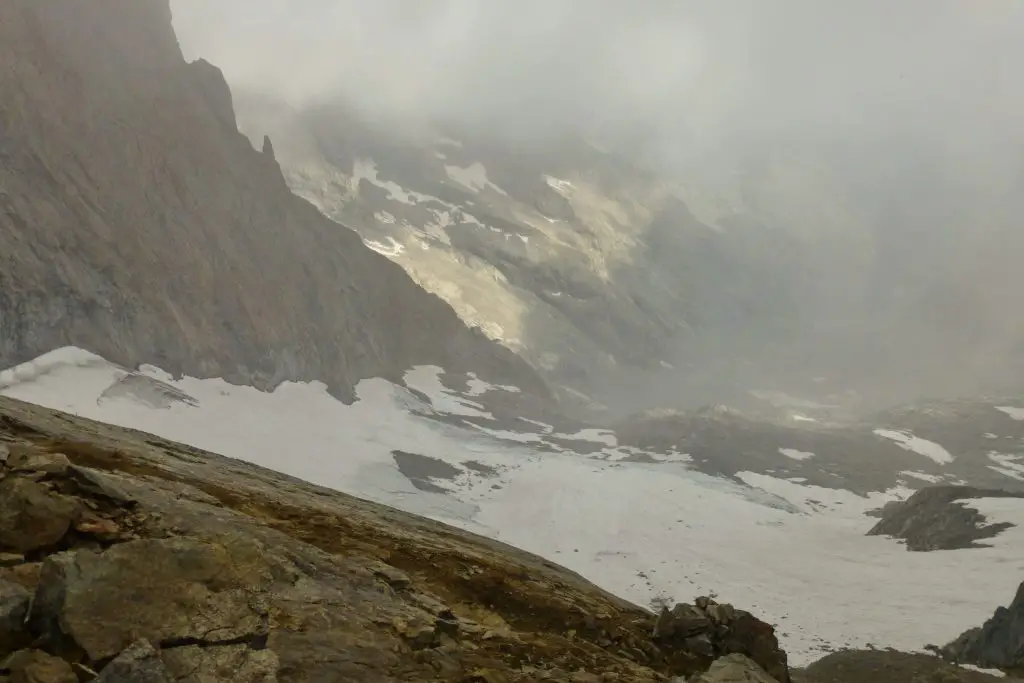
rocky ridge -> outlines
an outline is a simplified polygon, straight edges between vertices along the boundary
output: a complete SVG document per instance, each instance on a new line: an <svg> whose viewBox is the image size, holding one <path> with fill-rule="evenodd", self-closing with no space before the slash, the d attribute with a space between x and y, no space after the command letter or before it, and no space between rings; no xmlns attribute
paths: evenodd
<svg viewBox="0 0 1024 683"><path fill-rule="evenodd" d="M413 364L437 364L452 372L471 370L542 396L547 392L539 377L515 355L465 326L447 303L419 288L400 267L369 249L354 232L331 221L289 191L270 143L258 152L236 128L232 95L219 69L204 61L185 63L174 33L169 0L99 0L95 2L13 0L0 5L0 218L0 366L11 367L62 345L80 345L131 368L148 361L174 372L269 388L285 380L321 380L346 401L359 378L397 375Z"/></svg>

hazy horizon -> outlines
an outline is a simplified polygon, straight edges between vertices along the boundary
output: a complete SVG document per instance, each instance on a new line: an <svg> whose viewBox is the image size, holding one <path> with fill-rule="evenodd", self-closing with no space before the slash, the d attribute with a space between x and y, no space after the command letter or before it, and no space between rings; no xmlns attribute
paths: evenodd
<svg viewBox="0 0 1024 683"><path fill-rule="evenodd" d="M438 120L473 126L515 143L541 142L565 134L595 132L669 174L679 175L702 191L736 170L753 178L755 192L746 195L747 208L787 229L831 240L818 267L836 276L823 285L817 315L847 315L850 330L883 307L879 329L911 350L926 344L918 355L941 366L969 351L972 363L998 365L999 354L1024 353L1024 323L1017 314L1024 277L1018 265L1024 257L1024 127L1024 84L1015 75L1024 59L1024 3L1012 0L977 3L947 0L817 2L810 0L704 2L649 0L628 3L605 0L491 1L447 0L416 6L400 0L270 0L254 5L237 0L172 0L175 25L186 58L204 57L223 69L231 87L288 102L298 109L337 100L395 128ZM872 262L862 269L849 247L854 229L870 233ZM838 302L850 288L863 288L863 310L847 311ZM793 178L773 177L779 169Z"/></svg>

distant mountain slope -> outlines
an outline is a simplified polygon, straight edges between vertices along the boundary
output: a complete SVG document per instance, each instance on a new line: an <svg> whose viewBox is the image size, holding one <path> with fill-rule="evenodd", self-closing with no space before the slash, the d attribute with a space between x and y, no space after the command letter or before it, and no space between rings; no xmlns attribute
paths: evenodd
<svg viewBox="0 0 1024 683"><path fill-rule="evenodd" d="M562 385L596 396L601 403L617 402L615 382L636 372L663 373L673 368L680 349L714 345L731 335L737 344L775 345L792 337L810 291L802 244L755 222L726 219L719 223L700 218L689 208L687 190L571 133L542 146L530 141L514 146L482 130L442 124L427 128L369 120L347 103L335 101L299 110L260 94L236 92L241 129L257 144L267 132L277 143L277 154L290 187L334 219L357 230L368 245L403 266L423 287L450 302L462 318L518 353ZM724 213L709 209L703 213L712 218Z"/></svg>
<svg viewBox="0 0 1024 683"><path fill-rule="evenodd" d="M416 286L401 268L366 248L359 238L290 193L269 145L261 155L236 128L231 94L219 70L204 61L185 63L173 32L168 0L12 1L0 4L0 272L0 366L10 366L67 343L85 347L130 366L149 361L175 371L268 387L287 379L324 379L339 396L351 398L354 382L369 376L399 376L404 368L417 363L437 363L452 371L469 369L543 393L542 381L513 354L465 327L447 304Z"/></svg>

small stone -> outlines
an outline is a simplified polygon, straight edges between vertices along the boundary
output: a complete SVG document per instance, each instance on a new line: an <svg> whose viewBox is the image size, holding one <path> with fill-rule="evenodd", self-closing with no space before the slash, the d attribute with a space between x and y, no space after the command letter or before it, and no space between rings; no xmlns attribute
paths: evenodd
<svg viewBox="0 0 1024 683"><path fill-rule="evenodd" d="M78 679L70 664L63 660L38 650L21 650L11 655L0 664L0 671L5 671L10 673L12 683L78 683Z"/></svg>
<svg viewBox="0 0 1024 683"><path fill-rule="evenodd" d="M94 683L174 683L175 679L171 674L160 657L159 653L148 641L143 639L135 642L123 651L108 664L99 674Z"/></svg>
<svg viewBox="0 0 1024 683"><path fill-rule="evenodd" d="M0 465L5 464L9 457L10 453L10 449L8 445L0 442Z"/></svg>
<svg viewBox="0 0 1024 683"><path fill-rule="evenodd" d="M97 517L90 515L76 523L74 527L79 532L97 537L100 540L114 540L120 535L121 531L120 527L112 520L105 518Z"/></svg>

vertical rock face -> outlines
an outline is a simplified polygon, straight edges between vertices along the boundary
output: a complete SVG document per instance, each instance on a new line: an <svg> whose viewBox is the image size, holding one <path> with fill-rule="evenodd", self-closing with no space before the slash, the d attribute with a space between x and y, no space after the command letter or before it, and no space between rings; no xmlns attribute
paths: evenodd
<svg viewBox="0 0 1024 683"><path fill-rule="evenodd" d="M354 233L332 222L287 190L273 154L261 154L236 130L231 95L219 69L205 62L185 63L173 32L168 0L98 0L94 2L13 0L0 4L0 200L0 365L9 366L63 345L79 345L126 365L149 362L198 376L217 376L265 387L287 380L322 379L341 397L351 397L353 383L368 376L393 376L411 364L439 364L451 369L471 369L542 392L542 383L519 359L463 326L449 306L418 288L399 267L366 248Z"/></svg>

